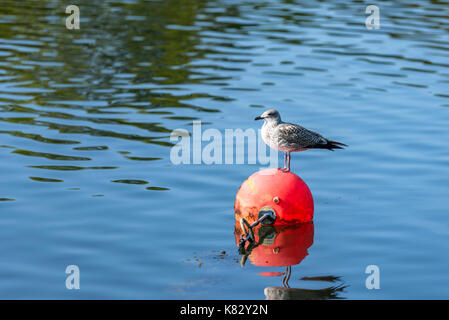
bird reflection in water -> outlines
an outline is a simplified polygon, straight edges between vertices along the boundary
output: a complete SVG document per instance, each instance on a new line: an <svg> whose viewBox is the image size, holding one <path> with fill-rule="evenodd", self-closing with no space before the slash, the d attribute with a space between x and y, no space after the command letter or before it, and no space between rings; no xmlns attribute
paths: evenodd
<svg viewBox="0 0 449 320"><path fill-rule="evenodd" d="M258 273L262 276L269 277L283 276L282 283L282 287L267 287L264 291L267 300L311 300L342 299L341 294L347 286L342 284L339 277L332 276L304 277L299 280L308 282L312 281L329 282L333 283L340 282L340 284L338 284L321 289L309 289L291 288L289 284L292 272L292 266L300 264L308 254L308 249L312 246L314 237L314 226L312 222L290 226L261 226L255 233L255 241L249 243L245 246L239 248L239 252L241 256L240 264L243 267L249 259L253 265L263 267L285 267L285 272L264 272ZM239 223L235 223L235 234L237 245L242 234Z"/></svg>

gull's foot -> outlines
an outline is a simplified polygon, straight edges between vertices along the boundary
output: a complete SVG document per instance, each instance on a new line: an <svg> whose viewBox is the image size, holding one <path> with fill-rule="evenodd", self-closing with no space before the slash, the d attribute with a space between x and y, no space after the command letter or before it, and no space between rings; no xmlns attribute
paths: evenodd
<svg viewBox="0 0 449 320"><path fill-rule="evenodd" d="M279 169L283 172L288 172L291 170L288 168L281 168Z"/></svg>

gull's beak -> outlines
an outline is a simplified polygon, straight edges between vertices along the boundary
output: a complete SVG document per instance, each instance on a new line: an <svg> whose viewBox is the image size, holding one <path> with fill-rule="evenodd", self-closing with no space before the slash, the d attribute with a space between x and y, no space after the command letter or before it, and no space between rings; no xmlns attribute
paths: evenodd
<svg viewBox="0 0 449 320"><path fill-rule="evenodd" d="M262 120L263 118L261 116L257 116L254 120Z"/></svg>

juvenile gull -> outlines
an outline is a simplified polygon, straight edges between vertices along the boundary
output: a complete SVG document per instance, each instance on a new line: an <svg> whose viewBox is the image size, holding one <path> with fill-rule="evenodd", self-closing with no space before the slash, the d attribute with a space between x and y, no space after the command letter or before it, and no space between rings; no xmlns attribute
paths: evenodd
<svg viewBox="0 0 449 320"><path fill-rule="evenodd" d="M346 144L327 139L321 135L315 132L298 125L283 122L278 111L273 109L265 111L262 115L255 118L255 120L264 120L261 132L263 141L271 148L284 152L284 167L282 170L286 172L290 171L290 153L310 149L327 149L332 151L335 149L343 149Z"/></svg>

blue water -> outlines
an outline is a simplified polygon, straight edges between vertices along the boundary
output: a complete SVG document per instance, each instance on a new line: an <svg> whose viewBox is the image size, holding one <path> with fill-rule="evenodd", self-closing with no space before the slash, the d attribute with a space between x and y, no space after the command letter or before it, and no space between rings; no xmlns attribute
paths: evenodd
<svg viewBox="0 0 449 320"><path fill-rule="evenodd" d="M192 121L200 120L204 129L257 129L261 124L252 120L266 109L277 108L284 120L301 124L350 147L334 152L314 150L292 154L292 170L309 185L316 204L311 246L302 247L309 253L299 264L293 265L289 287L307 289L313 294L331 286L345 288L323 298L370 299L444 299L449 297L449 220L448 215L449 155L447 145L449 138L449 2L433 1L380 2L380 30L368 30L365 26L365 4L358 1L224 1L78 1L81 14L81 30L66 30L65 1L5 1L0 8L0 204L0 298L79 299L115 298L136 299L265 299L264 288L282 286L283 267L259 267L250 258L242 269L234 235L234 197L244 179L261 168L261 164L225 165L173 165L170 160L170 133L177 128L192 131ZM66 266L77 265L80 270L80 290L66 289ZM376 264L380 271L380 289L367 290L365 268ZM310 281L301 278L330 276L335 281ZM262 272L278 272L277 277L268 277Z"/></svg>

